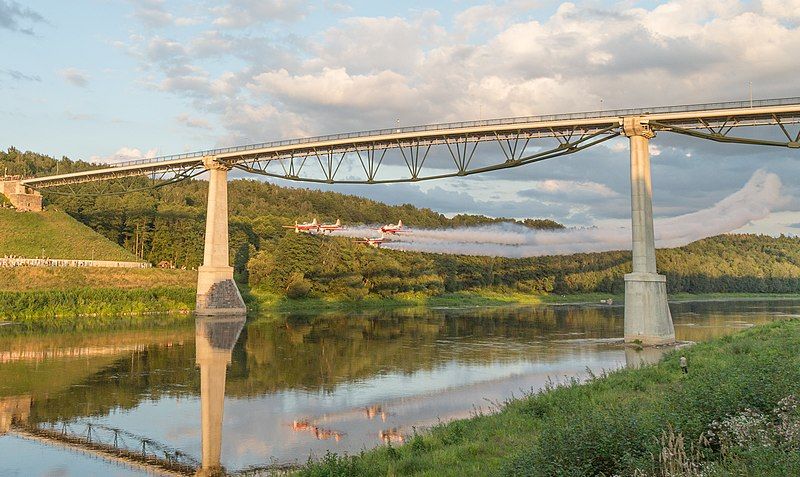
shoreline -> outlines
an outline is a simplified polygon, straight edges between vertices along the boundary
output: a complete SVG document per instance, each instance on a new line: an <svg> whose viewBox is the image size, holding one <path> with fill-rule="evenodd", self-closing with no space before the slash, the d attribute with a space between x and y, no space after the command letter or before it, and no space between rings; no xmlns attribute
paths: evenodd
<svg viewBox="0 0 800 477"><path fill-rule="evenodd" d="M128 288L127 289L81 288L38 292L28 291L0 291L0 330L20 330L43 331L73 329L94 329L147 326L167 322L181 321L193 316L194 289L187 287ZM258 290L251 290L243 285L242 290L250 316L272 313L277 315L410 308L415 307L463 309L497 307L554 306L621 307L624 303L623 296L598 293L571 295L538 295L492 291L459 292L440 296L405 295L389 298L370 298L358 301L330 298L289 299ZM671 304L735 301L769 301L800 300L800 294L716 293L694 294L681 293L667 297ZM600 302L612 299L612 304Z"/></svg>

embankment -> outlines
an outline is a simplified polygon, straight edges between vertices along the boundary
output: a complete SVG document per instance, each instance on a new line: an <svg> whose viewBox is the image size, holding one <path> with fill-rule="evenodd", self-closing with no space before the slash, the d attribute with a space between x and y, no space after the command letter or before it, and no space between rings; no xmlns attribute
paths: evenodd
<svg viewBox="0 0 800 477"><path fill-rule="evenodd" d="M196 272L183 270L99 268L18 267L0 269L0 321L10 321L23 328L49 328L66 329L132 325L158 321L145 318L145 315L170 313L175 315L174 319L187 314L194 308L196 277Z"/></svg>

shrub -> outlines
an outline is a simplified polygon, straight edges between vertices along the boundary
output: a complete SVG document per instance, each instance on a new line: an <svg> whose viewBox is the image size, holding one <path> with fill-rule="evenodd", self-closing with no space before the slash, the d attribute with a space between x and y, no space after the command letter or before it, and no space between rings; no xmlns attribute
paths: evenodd
<svg viewBox="0 0 800 477"><path fill-rule="evenodd" d="M297 299L306 297L310 292L312 287L312 283L304 277L303 273L292 273L285 290L287 298Z"/></svg>

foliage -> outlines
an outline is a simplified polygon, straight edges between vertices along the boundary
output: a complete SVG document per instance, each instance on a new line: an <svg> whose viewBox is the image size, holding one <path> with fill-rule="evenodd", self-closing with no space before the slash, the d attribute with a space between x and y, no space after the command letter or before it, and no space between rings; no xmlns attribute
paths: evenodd
<svg viewBox="0 0 800 477"><path fill-rule="evenodd" d="M0 316L13 321L17 327L36 329L42 328L55 329L80 329L104 326L112 326L118 321L124 321L124 316L138 316L155 313L181 312L185 315L194 308L195 291L190 288L155 288L126 290L103 288L76 289L51 291L0 292Z"/></svg>
<svg viewBox="0 0 800 477"><path fill-rule="evenodd" d="M587 253L517 259L403 252L359 246L348 239L287 233L269 249L256 252L248 263L252 286L282 294L292 273L302 273L312 284L312 295L319 297L391 297L410 292L430 296L472 290L493 290L510 295L516 292L527 294L571 294L604 293L618 296L624 292L623 275L630 271L630 254L626 252ZM702 240L680 248L659 250L657 255L661 272L667 274L668 293L793 293L800 288L800 238L777 237L749 235L724 235Z"/></svg>
<svg viewBox="0 0 800 477"><path fill-rule="evenodd" d="M246 280L248 271L246 265L256 252L270 250L285 234L284 225L316 218L326 221L340 219L347 224L376 224L399 220L417 227L454 227L473 221L491 223L510 220L467 215L452 220L429 209L421 209L408 204L392 206L360 197L308 189L283 187L255 180L234 180L229 183L230 234L231 260L238 278ZM155 264L166 260L178 267L195 268L201 265L207 188L206 181L189 180L169 187L132 193L121 196L90 197L82 196L63 196L44 192L45 202L58 207L118 245ZM44 155L11 149L0 152L0 168L7 169L8 173L28 176L72 172L102 166L63 158L59 160ZM527 220L523 224L537 228L557 228L562 226L551 220ZM91 186L79 185L73 187L78 192L91 192ZM147 179L141 178L141 186L147 187Z"/></svg>

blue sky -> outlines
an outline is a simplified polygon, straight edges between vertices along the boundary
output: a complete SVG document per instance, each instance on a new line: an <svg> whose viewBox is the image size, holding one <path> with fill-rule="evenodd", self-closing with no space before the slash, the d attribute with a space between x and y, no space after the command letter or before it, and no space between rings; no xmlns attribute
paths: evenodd
<svg viewBox="0 0 800 477"><path fill-rule="evenodd" d="M157 0L27 1L0 0L0 146L97 161L110 161L235 144L390 126L399 118L404 125L467 119L590 110L610 108L747 99L749 81L757 98L799 96L800 46L800 0L560 2L529 0L502 2L452 1L401 2L329 1L311 3L293 0L161 1ZM348 188L344 190L395 203L410 202L449 213L463 212L552 218L575 225L614 223L628 214L627 158L624 143L615 142L576 156L503 175L383 188ZM667 217L707 208L742 188L759 168L780 176L785 199L746 231L798 233L798 152L710 144L661 134L652 142L656 214Z"/></svg>

